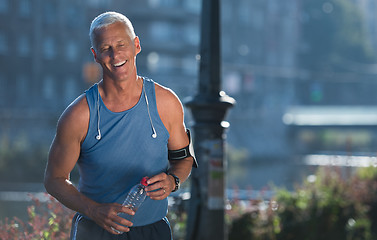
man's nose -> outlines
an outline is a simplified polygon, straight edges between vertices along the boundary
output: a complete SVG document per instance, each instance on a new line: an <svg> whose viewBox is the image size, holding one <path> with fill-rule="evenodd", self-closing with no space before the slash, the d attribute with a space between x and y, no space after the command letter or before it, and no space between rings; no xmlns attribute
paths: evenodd
<svg viewBox="0 0 377 240"><path fill-rule="evenodd" d="M121 52L116 48L112 48L111 55L112 58L115 59L119 56L119 52Z"/></svg>

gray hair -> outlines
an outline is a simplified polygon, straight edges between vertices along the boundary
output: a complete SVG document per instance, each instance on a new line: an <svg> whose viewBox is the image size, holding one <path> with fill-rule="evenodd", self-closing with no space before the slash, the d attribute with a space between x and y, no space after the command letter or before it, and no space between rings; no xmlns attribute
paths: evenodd
<svg viewBox="0 0 377 240"><path fill-rule="evenodd" d="M106 12L99 15L95 18L94 19L91 24L89 34L91 44L94 49L96 49L96 47L95 30L100 29L107 26L117 22L120 22L124 24L129 35L133 40L136 36L134 29L131 22L127 17L120 13L114 12Z"/></svg>

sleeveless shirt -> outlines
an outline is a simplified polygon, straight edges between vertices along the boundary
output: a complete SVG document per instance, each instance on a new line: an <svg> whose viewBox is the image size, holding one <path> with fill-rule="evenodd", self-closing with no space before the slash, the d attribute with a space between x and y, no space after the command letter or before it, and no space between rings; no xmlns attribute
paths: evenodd
<svg viewBox="0 0 377 240"><path fill-rule="evenodd" d="M130 109L122 112L111 112L104 104L98 92L98 84L95 84L85 92L90 112L90 117L87 135L82 144L80 156L77 162L80 176L79 185L79 191L94 201L101 203L111 203L116 202L122 204L129 190L145 176L151 177L167 170L168 166L168 150L167 146L169 135L159 116L157 109L155 91L155 84L151 79L143 78L143 89L137 104ZM167 215L168 200L151 200L148 196L133 218L134 226L141 226L153 223L160 220ZM101 133L101 139L97 141L98 130L97 126L98 122ZM151 121L157 133L157 138L152 138L153 131ZM148 113L148 106L149 102L150 120Z"/></svg>

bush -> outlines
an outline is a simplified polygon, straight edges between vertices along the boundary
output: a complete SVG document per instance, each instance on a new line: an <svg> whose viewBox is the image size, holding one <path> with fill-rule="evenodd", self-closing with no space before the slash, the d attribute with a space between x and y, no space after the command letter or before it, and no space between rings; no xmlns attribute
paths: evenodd
<svg viewBox="0 0 377 240"><path fill-rule="evenodd" d="M252 210L233 220L231 224L229 239L234 240L239 239L292 240L296 239L305 240L331 239L334 240L370 240L377 239L376 229L377 219L377 168L372 168L364 169L352 176L346 176L341 172L339 168L320 168L315 177L311 176L310 181L306 181L300 186L296 187L294 193L283 189L276 189L276 195L268 203L266 208L251 208ZM256 201L254 205L259 204L264 201Z"/></svg>
<svg viewBox="0 0 377 240"><path fill-rule="evenodd" d="M0 181L5 182L43 182L44 171L46 163L49 146L47 145L33 145L26 137L22 136L19 137L15 140L11 140L7 137L3 135L0 135Z"/></svg>
<svg viewBox="0 0 377 240"><path fill-rule="evenodd" d="M28 207L28 213L29 221L25 222L15 216L11 221L7 217L4 221L0 221L0 239L34 240L64 240L69 239L69 235L71 226L71 222L74 212L65 207L52 197L46 194L47 202L42 203L36 197L32 197L34 204Z"/></svg>
<svg viewBox="0 0 377 240"><path fill-rule="evenodd" d="M11 220L7 218L0 222L0 239L35 240L64 240L69 239L71 224L74 213L73 211L65 207L51 196L46 193L45 196L46 201L42 202L35 197L31 196L33 204L27 208L28 218L26 222L17 217L13 217ZM184 202L179 198L175 198L175 204L171 207L173 211L169 211L168 217L172 228L174 239L179 240L185 239L186 222L187 216L186 212L183 208Z"/></svg>

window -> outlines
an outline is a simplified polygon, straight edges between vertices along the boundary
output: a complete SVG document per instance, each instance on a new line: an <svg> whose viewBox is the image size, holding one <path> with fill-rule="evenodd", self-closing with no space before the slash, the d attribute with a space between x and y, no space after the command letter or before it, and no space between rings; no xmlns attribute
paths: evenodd
<svg viewBox="0 0 377 240"><path fill-rule="evenodd" d="M66 45L66 49L65 53L67 60L73 62L77 59L78 53L78 48L77 43L73 41L69 41Z"/></svg>
<svg viewBox="0 0 377 240"><path fill-rule="evenodd" d="M0 13L7 13L9 10L9 3L8 1L10 0L0 0Z"/></svg>
<svg viewBox="0 0 377 240"><path fill-rule="evenodd" d="M18 75L16 79L16 83L17 99L20 104L27 104L27 99L28 93L27 95L28 85L28 81L27 76L23 75Z"/></svg>
<svg viewBox="0 0 377 240"><path fill-rule="evenodd" d="M155 52L152 52L148 54L147 59L147 67L149 71L154 72L157 70L159 61L159 54Z"/></svg>
<svg viewBox="0 0 377 240"><path fill-rule="evenodd" d="M252 20L251 23L253 26L255 28L259 30L263 29L264 23L264 14L262 10L260 9L256 9L251 15Z"/></svg>
<svg viewBox="0 0 377 240"><path fill-rule="evenodd" d="M190 11L192 12L199 13L201 9L201 1L199 0L185 0L184 2L184 6Z"/></svg>
<svg viewBox="0 0 377 240"><path fill-rule="evenodd" d="M81 27L82 24L81 23L85 22L84 15L80 13L78 7L72 4L66 7L65 14L65 22L68 27L72 29L75 28L77 29Z"/></svg>
<svg viewBox="0 0 377 240"><path fill-rule="evenodd" d="M239 14L240 21L245 24L249 24L250 22L251 17L250 10L251 10L250 3L244 1L239 4L238 14Z"/></svg>
<svg viewBox="0 0 377 240"><path fill-rule="evenodd" d="M172 34L172 28L171 24L164 22L154 22L150 24L150 34L152 39L156 39L158 41L164 41L170 39Z"/></svg>
<svg viewBox="0 0 377 240"><path fill-rule="evenodd" d="M46 37L43 44L43 52L45 59L51 60L51 59L55 58L56 54L56 48L54 39L51 37Z"/></svg>
<svg viewBox="0 0 377 240"><path fill-rule="evenodd" d="M44 22L50 25L52 25L56 23L57 15L57 10L56 6L54 6L52 2L46 1L44 4L44 9L43 7L44 13L43 11Z"/></svg>
<svg viewBox="0 0 377 240"><path fill-rule="evenodd" d="M160 71L163 72L170 72L174 69L177 69L181 67L181 63L180 60L166 54L161 54L154 52L152 52L148 54L147 59L147 67L149 71L154 72Z"/></svg>
<svg viewBox="0 0 377 240"><path fill-rule="evenodd" d="M87 0L87 4L92 7L99 8L104 8L109 7L109 5L111 1L112 0Z"/></svg>
<svg viewBox="0 0 377 240"><path fill-rule="evenodd" d="M4 55L5 54L8 52L8 40L5 34L1 32L0 33L0 54Z"/></svg>
<svg viewBox="0 0 377 240"><path fill-rule="evenodd" d="M54 78L51 76L46 76L43 81L42 92L43 90L42 94L45 99L50 100L53 98L55 89L54 88L55 83L54 82Z"/></svg>
<svg viewBox="0 0 377 240"><path fill-rule="evenodd" d="M234 3L233 3L229 1L224 1L222 5L221 6L221 21L228 24L232 22L233 20L233 11Z"/></svg>
<svg viewBox="0 0 377 240"><path fill-rule="evenodd" d="M158 7L175 7L179 6L180 3L181 5L181 0L148 0L148 5L153 8Z"/></svg>
<svg viewBox="0 0 377 240"><path fill-rule="evenodd" d="M199 30L199 26L193 25L194 24L190 24L185 26L185 38L187 42L188 43L192 45L197 46L199 43L200 39Z"/></svg>
<svg viewBox="0 0 377 240"><path fill-rule="evenodd" d="M21 36L19 36L17 43L17 50L19 54L19 55L24 57L29 55L30 53L30 45L28 37L25 35Z"/></svg>
<svg viewBox="0 0 377 240"><path fill-rule="evenodd" d="M161 0L162 5L165 7L175 7L179 6L179 5L181 1L179 0Z"/></svg>
<svg viewBox="0 0 377 240"><path fill-rule="evenodd" d="M224 89L225 89L227 93L232 94L237 94L241 91L242 85L242 80L240 74L237 72L230 72L225 75L225 81L223 81L224 85Z"/></svg>
<svg viewBox="0 0 377 240"><path fill-rule="evenodd" d="M19 3L19 12L20 16L25 17L29 17L31 14L31 5L30 0L20 0Z"/></svg>
<svg viewBox="0 0 377 240"><path fill-rule="evenodd" d="M148 3L150 7L154 8L159 6L160 4L160 0L148 0Z"/></svg>
<svg viewBox="0 0 377 240"><path fill-rule="evenodd" d="M194 75L197 74L198 64L196 59L195 56L187 56L182 59L182 68L185 73L190 75Z"/></svg>
<svg viewBox="0 0 377 240"><path fill-rule="evenodd" d="M168 73L181 67L179 59L175 58L172 56L165 54L160 54L159 59L159 64L158 66L160 71L162 72L166 72Z"/></svg>
<svg viewBox="0 0 377 240"><path fill-rule="evenodd" d="M77 91L78 91L76 82L74 78L72 77L68 77L65 82L64 96L65 100L65 105L67 105L73 101L77 96Z"/></svg>
<svg viewBox="0 0 377 240"><path fill-rule="evenodd" d="M1 87L0 90L0 99L5 99L6 97L6 89L5 87ZM6 86L5 76L1 73L0 74L0 86ZM0 101L0 106L5 104L6 101Z"/></svg>

